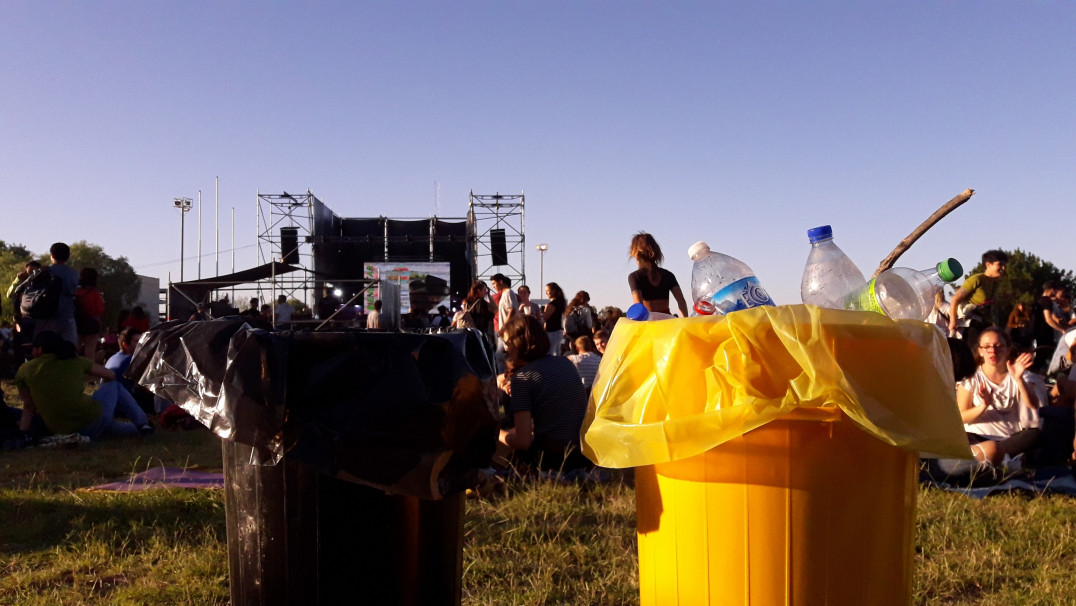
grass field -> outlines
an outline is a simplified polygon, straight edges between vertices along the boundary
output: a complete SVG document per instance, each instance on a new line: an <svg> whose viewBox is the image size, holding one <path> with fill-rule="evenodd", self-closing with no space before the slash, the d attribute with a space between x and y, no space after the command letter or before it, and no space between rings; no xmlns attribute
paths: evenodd
<svg viewBox="0 0 1076 606"><path fill-rule="evenodd" d="M65 450L35 449L0 454L0 604L228 604L228 579L223 495L220 491L156 490L134 493L87 492L80 489L160 465L220 469L219 439L204 431L177 433L162 431L147 438L98 443ZM467 500L463 570L464 604L631 604L638 603L634 497L630 483L564 485L538 481L509 482L502 498ZM1066 497L1028 498L1005 496L979 501L937 490L921 489L919 497L915 594L916 604L1076 604L1076 502Z"/></svg>

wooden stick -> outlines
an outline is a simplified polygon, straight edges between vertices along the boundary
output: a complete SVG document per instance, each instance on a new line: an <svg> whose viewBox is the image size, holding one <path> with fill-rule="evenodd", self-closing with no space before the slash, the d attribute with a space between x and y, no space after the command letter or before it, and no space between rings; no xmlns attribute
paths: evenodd
<svg viewBox="0 0 1076 606"><path fill-rule="evenodd" d="M896 260L906 251L929 229L940 220L972 197L976 191L969 188L946 203L936 211L925 221L916 228L912 233L902 240L880 264L871 278L876 277L882 272L892 267Z"/></svg>

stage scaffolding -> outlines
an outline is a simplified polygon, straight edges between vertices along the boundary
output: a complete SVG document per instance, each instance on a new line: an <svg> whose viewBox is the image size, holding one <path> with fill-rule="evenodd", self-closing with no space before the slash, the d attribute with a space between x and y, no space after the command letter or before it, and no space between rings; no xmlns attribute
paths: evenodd
<svg viewBox="0 0 1076 606"><path fill-rule="evenodd" d="M474 227L473 254L476 277L488 282L491 275L501 273L512 279L513 288L526 282L525 269L525 194L505 195L497 193L493 195L478 195L471 191L468 219ZM540 286L532 289L542 293ZM503 242L499 241L499 234L503 234Z"/></svg>
<svg viewBox="0 0 1076 606"><path fill-rule="evenodd" d="M283 262L306 270L275 276L270 281L257 283L258 299L275 306L276 297L282 294L289 299L296 299L309 305L313 303L316 291L313 277L314 263L311 243L314 235L314 205L322 203L309 190L304 194L267 194L257 193L258 265L274 262ZM266 287L272 292L265 292Z"/></svg>

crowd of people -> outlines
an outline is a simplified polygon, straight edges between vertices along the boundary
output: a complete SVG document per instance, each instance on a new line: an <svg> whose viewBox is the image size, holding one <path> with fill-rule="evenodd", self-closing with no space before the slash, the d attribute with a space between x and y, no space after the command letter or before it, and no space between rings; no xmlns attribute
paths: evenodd
<svg viewBox="0 0 1076 606"><path fill-rule="evenodd" d="M476 280L454 312L443 305L407 319L402 328L473 329L487 340L499 390L503 429L499 454L506 462L568 469L589 465L579 453L579 430L605 347L623 311L613 306L597 310L584 289L569 298L557 281L543 284L544 300L533 298L531 288L499 273L486 280ZM19 365L14 377L23 405L21 410L4 406L6 423L31 436L74 432L93 438L109 435L132 435L153 431L145 412L155 410L152 398L123 376L140 334L149 329L148 315L138 306L123 315L116 326L104 326L105 306L94 267L76 271L67 265L71 250L61 242L50 248L50 264L28 262L6 293L14 304L14 323L0 326L2 349ZM968 277L948 302L937 300L935 322L948 335L957 381L956 400L974 458L982 465L1011 465L1041 446L1040 411L1046 405L1072 406L1076 388L1076 317L1069 294L1059 281L1046 281L1036 296L1017 302L1004 319L996 302L1009 260L1004 252L992 249L982 255L983 271ZM664 256L652 235L640 232L631 239L628 254L639 266L627 276L631 300L657 313L688 315L688 304L674 274L661 267ZM286 330L299 313L283 294L272 306L253 298L242 312L223 299L228 315L237 314L255 325ZM377 300L372 311L344 320L369 330L386 330L382 302ZM340 305L327 295L318 303L319 317L339 321ZM189 320L203 320L221 316L216 304L199 306ZM92 396L81 397L89 380L100 384ZM35 306L51 296L53 305Z"/></svg>
<svg viewBox="0 0 1076 606"><path fill-rule="evenodd" d="M968 276L947 303L940 296L935 307L938 325L948 331L950 349L953 353L957 404L976 464L971 466L955 461L942 461L942 471L948 474L999 468L1017 468L1033 463L1046 445L1040 427L1045 406L1072 407L1076 383L1076 369L1072 364L1076 341L1076 318L1069 295L1059 281L1047 280L1038 293L1025 293L1026 300L1018 301L1005 318L996 302L1009 260L1002 250L989 250L982 255L983 272Z"/></svg>
<svg viewBox="0 0 1076 606"><path fill-rule="evenodd" d="M22 406L18 409L0 401L0 434L7 445L31 442L55 435L78 434L88 439L115 436L145 435L154 432L146 411L153 411L152 397L147 401L137 385L121 378L139 335L149 328L149 319L140 306L120 315L117 330L103 327L105 303L97 284L98 274L95 268L87 267L77 271L68 266L70 247L63 242L50 246L50 262L44 266L37 261L28 261L6 291L15 322L6 324L0 336L0 355L8 372L12 372ZM88 384L96 387L91 395L86 393Z"/></svg>

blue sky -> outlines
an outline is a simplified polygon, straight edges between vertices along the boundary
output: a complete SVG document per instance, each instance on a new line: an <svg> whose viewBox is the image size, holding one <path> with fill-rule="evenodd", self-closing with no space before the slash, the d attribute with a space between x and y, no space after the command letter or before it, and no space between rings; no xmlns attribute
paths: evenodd
<svg viewBox="0 0 1076 606"><path fill-rule="evenodd" d="M256 264L256 194L311 191L342 217L464 216L469 194L526 193L527 282L538 283L537 242L548 242L544 275L570 292L589 290L595 304L627 307L628 242L639 229L655 234L686 292L691 281L687 247L699 239L750 264L778 303L799 303L799 277L807 255L806 228L829 222L838 242L868 275L897 243L944 202L971 186L978 195L931 230L898 263L920 269L952 255L970 269L987 248L1025 248L1068 270L1076 267L1069 235L1076 126L1076 4L1053 2L673 2L268 3L0 2L0 238L43 253L52 241L88 240L127 258L140 274L179 279L179 218L170 201L203 193L203 278L213 274L213 178L220 176L222 273L231 269L230 214L234 206L237 269ZM186 220L186 278L195 277L197 220L193 212Z"/></svg>

